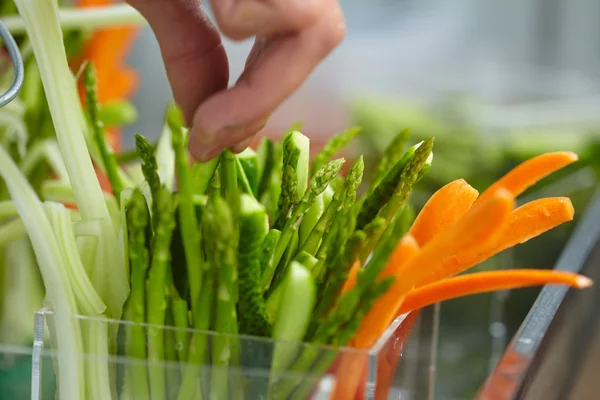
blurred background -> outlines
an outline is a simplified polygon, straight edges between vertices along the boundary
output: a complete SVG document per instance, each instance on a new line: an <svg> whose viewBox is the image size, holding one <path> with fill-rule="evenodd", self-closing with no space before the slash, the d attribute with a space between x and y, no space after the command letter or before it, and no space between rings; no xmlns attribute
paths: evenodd
<svg viewBox="0 0 600 400"><path fill-rule="evenodd" d="M316 149L333 135L353 125L360 125L364 131L346 152L349 159L364 154L367 167L365 179L369 179L369 171L394 135L408 127L411 132L411 144L435 135L436 142L433 166L415 191L411 200L418 208L435 191L453 179L464 178L480 192L518 163L546 151L567 150L579 153L580 161L543 181L519 198L520 204L539 197L570 196L576 209L576 220L497 256L476 269L529 268L552 268L598 186L600 171L600 0L341 0L347 23L347 35L343 43L317 69L305 84L276 111L261 134L279 138L293 123L302 122L302 129ZM533 288L458 299L442 303L437 356L436 400L471 399L491 371L528 313L540 290ZM132 100L138 111L138 120L123 130L124 148L133 148L135 133L140 132L152 140L160 136L165 108L173 100L156 40L147 26L138 38L127 61L140 74L140 86ZM22 344L32 339L21 334L31 331L32 320L22 318L41 298L12 311L0 324L0 344ZM241 72L253 41L236 42L225 40L233 84ZM0 399L4 398L3 385L18 374L27 377L29 365L24 365L22 371L0 374ZM4 297L17 296L2 273ZM596 350L595 363L600 365L600 352ZM21 357L23 362L31 359L27 353ZM0 358L0 370L5 366Z"/></svg>
<svg viewBox="0 0 600 400"><path fill-rule="evenodd" d="M521 202L545 196L570 196L580 217L597 185L600 156L600 0L453 0L341 0L348 26L346 39L309 79L274 115L262 134L278 138L291 124L301 121L315 148L332 135L353 124L363 126L364 132L348 156L364 154L367 159L376 159L394 134L405 128L411 128L413 142L432 136L437 137L434 165L413 197L417 205L450 180L464 178L480 191L520 162L545 151L572 150L580 154L581 162L542 182L521 198ZM470 399L494 366L535 300L540 289L523 290L476 296L442 303L436 388L436 399ZM145 28L128 60L141 73L141 85L134 99L139 111L139 121L125 130L124 146L133 147L133 133L140 132L149 137L158 137L165 107L172 98L156 42L151 31ZM493 259L477 268L552 268L578 219ZM225 40L234 83L240 73L253 41L233 42Z"/></svg>

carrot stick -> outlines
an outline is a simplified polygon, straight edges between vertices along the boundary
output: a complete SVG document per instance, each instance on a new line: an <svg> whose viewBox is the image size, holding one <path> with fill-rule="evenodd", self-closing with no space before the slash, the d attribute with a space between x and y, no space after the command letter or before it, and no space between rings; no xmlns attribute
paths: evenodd
<svg viewBox="0 0 600 400"><path fill-rule="evenodd" d="M443 261L451 255L471 248L485 242L502 228L508 220L514 201L510 193L503 189L499 189L494 196L472 209L458 222L450 229L439 234L420 250L416 241L410 234L406 235L392 254L388 262L387 273L392 273L398 278L387 292L379 298L371 309L363 319L358 332L351 341L352 346L360 348L369 348L388 326L396 315L396 311L404 300L404 296L417 284L424 280L432 273L436 273L440 266L444 267Z"/></svg>
<svg viewBox="0 0 600 400"><path fill-rule="evenodd" d="M350 342L351 346L364 349L372 346L381 334L389 325L394 317L394 312L400 305L403 299L390 293L391 289L376 301L372 308L362 320L358 332ZM349 353L341 355L340 368L337 376L341 378L338 382L333 398L341 400L350 399L355 395L360 382L360 378L366 368L368 359L364 353ZM388 262L388 267L393 264L397 270L402 264L406 263L418 253L419 247L412 235L406 234L400 241L394 250ZM394 269L386 268L388 274L394 273Z"/></svg>
<svg viewBox="0 0 600 400"><path fill-rule="evenodd" d="M516 198L526 190L545 177L562 168L578 160L578 156L572 152L549 152L532 158L522 163L509 172L503 177L490 186L479 198L478 202L485 200L491 196L499 188L503 188L511 192L515 198Z"/></svg>
<svg viewBox="0 0 600 400"><path fill-rule="evenodd" d="M523 269L519 270L487 271L458 276L428 284L410 292L395 315L401 315L410 311L420 309L429 305L455 298L470 295L491 292L499 290L511 289L550 284L563 284L579 289L586 288L592 285L592 280L584 276L569 272L550 270Z"/></svg>
<svg viewBox="0 0 600 400"><path fill-rule="evenodd" d="M500 236L482 248L469 250L457 254L447 259L444 263L444 268L439 270L437 274L432 274L420 284L429 284L441 279L456 275L486 260L498 253L514 246L525 242L565 222L573 219L574 209L569 198L562 197L557 198L545 198L530 202L512 211L507 225Z"/></svg>
<svg viewBox="0 0 600 400"><path fill-rule="evenodd" d="M390 289L378 299L362 320L360 328L351 341L352 346L359 348L368 348L372 346L382 333L389 325L395 317L395 310L399 307L403 299L394 288L398 285L395 282ZM382 272L381 278L393 275L399 276L396 282L402 281L403 278L399 272L404 264L405 265L419 253L419 247L415 239L409 233L403 237L390 257L387 270ZM385 271L386 275L382 275Z"/></svg>
<svg viewBox="0 0 600 400"><path fill-rule="evenodd" d="M455 254L478 249L495 239L504 229L508 221L515 202L511 194L503 189L498 189L493 195L483 202L474 205L468 213L453 226L437 235L426 245L421 250L401 271L401 287L397 287L398 294L402 294L420 285L431 276L445 275L447 267L444 261Z"/></svg>
<svg viewBox="0 0 600 400"><path fill-rule="evenodd" d="M416 240L419 245L422 246L430 241L435 235L451 226L455 223L467 213L478 196L478 192L463 179L458 179L446 185L437 191L432 195L419 213L409 231Z"/></svg>

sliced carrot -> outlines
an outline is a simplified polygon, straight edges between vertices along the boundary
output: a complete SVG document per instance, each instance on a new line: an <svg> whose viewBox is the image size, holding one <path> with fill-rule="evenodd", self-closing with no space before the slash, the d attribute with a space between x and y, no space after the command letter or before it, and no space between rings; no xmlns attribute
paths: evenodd
<svg viewBox="0 0 600 400"><path fill-rule="evenodd" d="M468 213L453 226L437 235L426 245L421 250L403 269L402 276L403 287L397 290L406 292L412 290L415 286L419 286L431 276L444 275L447 267L444 263L450 256L474 249L479 249L494 239L503 232L515 203L513 196L507 191L499 188L495 193L482 203L474 205Z"/></svg>
<svg viewBox="0 0 600 400"><path fill-rule="evenodd" d="M421 284L428 284L458 274L488 259L497 253L527 241L565 222L573 220L574 210L570 199L563 197L557 198L545 198L530 202L512 211L507 225L500 236L482 248L468 250L448 258L444 263L444 268L439 270L434 274L429 275Z"/></svg>
<svg viewBox="0 0 600 400"><path fill-rule="evenodd" d="M480 202L490 197L499 188L503 188L511 192L515 198L542 179L556 171L578 160L578 156L572 152L549 152L532 158L522 163L513 169L500 179L493 184L482 194L478 200Z"/></svg>
<svg viewBox="0 0 600 400"><path fill-rule="evenodd" d="M399 315L450 299L464 296L489 292L550 284L563 284L580 289L592 286L592 280L584 276L570 272L550 270L523 269L519 270L490 271L474 273L455 277L435 282L421 287L410 292L395 315Z"/></svg>
<svg viewBox="0 0 600 400"><path fill-rule="evenodd" d="M416 240L419 245L422 246L430 241L435 235L451 226L455 223L467 213L478 196L478 191L471 186L463 179L458 179L446 185L437 191L432 195L419 213L412 225L409 231Z"/></svg>
<svg viewBox="0 0 600 400"><path fill-rule="evenodd" d="M339 368L337 372L336 386L331 397L332 400L346 400L353 399L361 382L361 377L367 368L369 357L368 352L344 352L340 358Z"/></svg>
<svg viewBox="0 0 600 400"><path fill-rule="evenodd" d="M402 348L408 339L421 311L418 310L409 314L400 325L399 329L396 330L379 353L378 359L376 388L375 391L375 400L387 400L389 395L400 359L403 353Z"/></svg>
<svg viewBox="0 0 600 400"><path fill-rule="evenodd" d="M360 328L352 340L351 345L358 348L368 348L372 346L382 333L389 325L395 317L395 311L400 305L403 300L396 289L398 286L402 287L402 282L403 278L401 273L402 267L410 262L419 252L419 247L415 239L410 234L406 234L401 240L392 254L387 264L392 268L386 268L386 273L381 275L381 278L394 275L398 276L398 278L391 288L377 300L370 310L362 320Z"/></svg>

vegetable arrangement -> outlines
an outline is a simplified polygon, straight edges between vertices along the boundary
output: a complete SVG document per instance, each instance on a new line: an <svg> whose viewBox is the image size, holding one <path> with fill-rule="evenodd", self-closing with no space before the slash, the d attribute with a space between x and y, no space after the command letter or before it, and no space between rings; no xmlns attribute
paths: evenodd
<svg viewBox="0 0 600 400"><path fill-rule="evenodd" d="M309 139L293 128L277 143L264 138L258 149L235 154L229 151L206 163L192 163L186 149L187 133L176 105L168 108L162 134L156 147L140 134L136 136L138 163L122 166L105 134L99 103L99 85L94 63L88 63L81 76L86 111L78 100L76 83L69 69L55 1L14 0L24 20L38 66L65 172L58 180L45 180L41 186L60 186L74 201L74 209L68 209L63 198L43 201L8 150L0 147L0 173L10 194L13 220L21 223L29 235L46 288L46 301L53 310L60 399L130 398L155 399L243 398L301 399L309 397L315 383L306 377L325 374L338 358L336 351L322 352L322 345L370 348L398 315L451 297L510 287L556 283L584 289L592 283L585 277L564 272L518 271L452 277L501 251L536 236L573 218L573 209L568 198L541 199L515 209L515 198L537 181L578 159L573 153L549 153L530 159L479 195L463 179L449 183L434 194L415 218L408 197L432 165L434 139L423 140L405 151L406 134L392 143L380 161L377 178L359 195L364 167L362 156L354 160L345 178L339 173L346 160L333 158L360 130L351 129L334 138L310 162ZM366 365L346 352L338 359L335 399L354 398ZM79 355L124 355L139 362L126 366L124 381L117 380L109 362L87 362ZM269 351L255 351L247 337L275 339ZM249 368L267 370L268 380L257 383L241 372ZM110 186L104 191L94 169L104 171ZM106 319L130 321L118 330ZM74 315L99 317L84 325ZM160 326L180 328L171 332Z"/></svg>
<svg viewBox="0 0 600 400"><path fill-rule="evenodd" d="M72 193L63 183L68 181L68 175L61 156L44 91L29 39L22 33L12 33L20 46L26 71L23 89L14 101L0 110L0 139L3 147L7 149L38 195L47 200L62 201L72 207ZM107 140L115 151L121 151L120 127L133 121L136 117L135 107L127 101L137 86L136 73L124 64L123 60L138 32L139 27L118 27L91 31L84 29L74 29L65 33L63 40L71 71L78 73L84 61L93 62L102 85L98 87L99 118L106 127ZM0 299L0 343L30 345L33 333L33 320L22 315L29 315L42 306L44 295L44 288L32 247L20 220L10 220L14 211L10 207L1 214L0 255L0 287L3 295ZM0 1L0 18L10 27L15 27L14 21L18 19L16 4L11 0ZM0 86L4 88L10 84L12 76L8 54L2 53L0 57ZM75 3L74 12L78 12L85 7L107 5L113 0L83 0ZM96 167L97 176L104 191L110 187L103 171ZM3 182L0 186L0 203L8 205L9 195ZM84 101L84 94L82 86L80 99ZM48 180L57 177L60 182Z"/></svg>

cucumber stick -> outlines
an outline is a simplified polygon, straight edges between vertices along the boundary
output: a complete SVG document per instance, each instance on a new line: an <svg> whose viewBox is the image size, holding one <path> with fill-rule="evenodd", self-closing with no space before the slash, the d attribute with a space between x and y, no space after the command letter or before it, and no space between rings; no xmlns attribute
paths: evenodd
<svg viewBox="0 0 600 400"><path fill-rule="evenodd" d="M240 333L261 336L269 336L271 328L267 320L261 286L261 268L260 261L261 247L268 230L268 218L264 207L250 195L241 194L240 199L239 232L238 261L238 273L239 291L238 312L240 324Z"/></svg>
<svg viewBox="0 0 600 400"><path fill-rule="evenodd" d="M252 191L253 196L256 198L258 197L259 176L259 166L258 157L255 151L250 148L248 148L237 155L237 157L247 179L249 185Z"/></svg>
<svg viewBox="0 0 600 400"><path fill-rule="evenodd" d="M273 328L273 338L278 341L275 347L273 356L271 382L276 378L276 373L286 368L294 359L306 332L314 306L316 295L316 289L313 278L309 270L300 263L292 261L282 284L278 310Z"/></svg>
<svg viewBox="0 0 600 400"><path fill-rule="evenodd" d="M299 229L299 245L301 248L306 240L316 224L323 213L325 209L324 202L324 197L325 193L323 193L317 197L313 205L308 209L306 213L303 217Z"/></svg>

